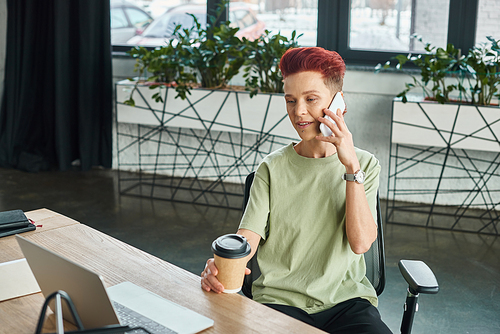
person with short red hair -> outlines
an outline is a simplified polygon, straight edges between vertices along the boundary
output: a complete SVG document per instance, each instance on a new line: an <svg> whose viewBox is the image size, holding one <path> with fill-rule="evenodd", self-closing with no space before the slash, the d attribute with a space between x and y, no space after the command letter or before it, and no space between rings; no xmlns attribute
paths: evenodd
<svg viewBox="0 0 500 334"><path fill-rule="evenodd" d="M379 184L380 163L373 155L354 146L352 136L344 119L345 110L328 110L336 94L341 94L346 67L339 53L318 47L291 48L281 58L280 69L283 76L286 108L290 120L302 141L292 143L268 155L258 167L250 192L250 197L237 233L245 237L251 245L253 257L258 247L257 261L262 275L251 286L254 300L330 333L392 333L383 322L377 309L377 294L366 276L366 267L363 255L377 238L376 209L376 195ZM216 279L217 271L213 259L209 259L201 277L202 289L222 293L225 287ZM325 136L320 132L320 123L330 129L331 135Z"/></svg>
<svg viewBox="0 0 500 334"><path fill-rule="evenodd" d="M288 50L281 59L280 64L280 70L284 79L293 74L306 71L317 72L321 74L325 84L332 92L341 91L343 84L343 79L345 74L346 68L345 64L342 58L337 52L329 51L319 47L306 47L304 48L297 48Z"/></svg>

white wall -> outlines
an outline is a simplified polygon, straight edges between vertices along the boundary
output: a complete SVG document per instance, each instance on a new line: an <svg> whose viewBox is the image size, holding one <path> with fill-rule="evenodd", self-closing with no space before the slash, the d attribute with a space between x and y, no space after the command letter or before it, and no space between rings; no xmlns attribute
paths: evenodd
<svg viewBox="0 0 500 334"><path fill-rule="evenodd" d="M407 75L399 73L382 73L376 74L371 70L362 71L348 69L344 81L344 93L347 106L346 122L354 138L355 145L372 153L378 158L382 167L380 178L380 191L381 197L385 198L387 190L387 181L389 162L389 155L391 122L392 100L404 87L405 82L410 78Z"/></svg>

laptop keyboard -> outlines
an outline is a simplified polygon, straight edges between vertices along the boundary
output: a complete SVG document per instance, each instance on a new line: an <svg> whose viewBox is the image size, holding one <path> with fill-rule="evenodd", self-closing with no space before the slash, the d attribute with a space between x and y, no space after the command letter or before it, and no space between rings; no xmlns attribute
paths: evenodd
<svg viewBox="0 0 500 334"><path fill-rule="evenodd" d="M113 305L117 313L119 318L122 325L126 325L132 328L141 327L145 329L149 332L155 334L176 334L178 333L140 314L117 302L113 301ZM129 331L126 333L146 333L139 329L133 331Z"/></svg>

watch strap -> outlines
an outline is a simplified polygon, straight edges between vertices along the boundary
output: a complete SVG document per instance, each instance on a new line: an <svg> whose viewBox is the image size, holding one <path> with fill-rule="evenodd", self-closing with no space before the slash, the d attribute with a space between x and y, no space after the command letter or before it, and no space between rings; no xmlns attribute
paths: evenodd
<svg viewBox="0 0 500 334"><path fill-rule="evenodd" d="M350 174L344 173L342 177L343 180L349 181L353 181L361 184L364 183L364 179L365 175L363 171L360 169L353 174Z"/></svg>
<svg viewBox="0 0 500 334"><path fill-rule="evenodd" d="M342 177L343 180L350 181L355 181L355 176L354 174L350 174L344 173Z"/></svg>

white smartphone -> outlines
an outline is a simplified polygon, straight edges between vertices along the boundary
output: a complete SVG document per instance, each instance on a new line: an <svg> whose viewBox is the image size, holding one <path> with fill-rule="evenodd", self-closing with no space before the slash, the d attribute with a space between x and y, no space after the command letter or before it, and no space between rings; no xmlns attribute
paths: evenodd
<svg viewBox="0 0 500 334"><path fill-rule="evenodd" d="M343 94L342 92L338 92L335 96L330 105L328 108L330 110L336 114L337 113L337 109L341 109L342 112L344 112L346 108L345 102L343 98ZM333 133L329 127L322 123L320 125L320 130L323 135L323 136L327 137L332 135ZM335 120L334 122L331 117L327 115L323 117L331 121L335 124Z"/></svg>

